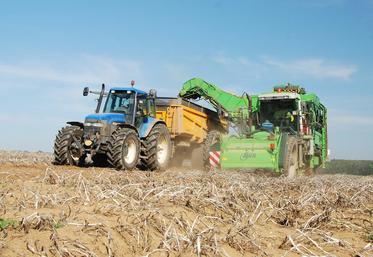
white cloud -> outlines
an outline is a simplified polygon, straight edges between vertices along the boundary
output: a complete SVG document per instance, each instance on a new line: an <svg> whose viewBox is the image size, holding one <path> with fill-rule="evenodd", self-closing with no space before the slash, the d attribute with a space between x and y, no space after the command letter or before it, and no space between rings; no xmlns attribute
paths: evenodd
<svg viewBox="0 0 373 257"><path fill-rule="evenodd" d="M216 55L211 58L213 62L224 66L240 65L243 66L256 66L260 64L261 63L254 62L245 57L241 56L237 57L233 57L227 56L223 54L219 54L217 55Z"/></svg>
<svg viewBox="0 0 373 257"><path fill-rule="evenodd" d="M256 77L267 77L267 74L274 74L274 72L278 72L283 73L287 76L291 75L299 77L306 76L321 79L330 78L335 79L348 80L357 71L357 67L354 65L350 65L342 64L320 58L304 58L292 60L281 60L271 57L265 57L254 61L242 56L236 57L228 56L221 53L210 58L212 62L223 67L228 71L233 70L239 71L241 74L249 72L251 74L255 74Z"/></svg>
<svg viewBox="0 0 373 257"><path fill-rule="evenodd" d="M60 64L54 64L46 62L42 64L36 61L29 61L25 63L20 63L16 65L10 64L0 64L0 75L16 78L26 78L67 83L80 84L86 83L115 82L121 81L125 76L130 74L136 76L140 75L140 68L141 64L139 62L130 60L122 60L118 61L113 59L94 56L82 56L71 61Z"/></svg>
<svg viewBox="0 0 373 257"><path fill-rule="evenodd" d="M278 60L270 58L265 58L264 63L275 68L277 68L287 73L303 75L309 75L316 78L331 78L347 80L357 71L356 65L344 65L330 62L323 59L314 58L302 59L295 60L289 61Z"/></svg>

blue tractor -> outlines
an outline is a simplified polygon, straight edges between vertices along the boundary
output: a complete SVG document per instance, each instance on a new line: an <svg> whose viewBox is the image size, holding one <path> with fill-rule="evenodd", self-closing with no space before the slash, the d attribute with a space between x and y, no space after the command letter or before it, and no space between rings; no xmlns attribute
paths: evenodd
<svg viewBox="0 0 373 257"><path fill-rule="evenodd" d="M156 93L154 89L147 93L141 90L134 88L134 82L131 82L132 87L118 87L112 88L109 92L105 92L105 86L103 83L101 92L90 91L88 87L84 88L83 95L86 96L90 93L99 95L98 101L95 113L86 116L84 123L75 121L67 122L68 125L60 130L56 137L54 145L54 164L61 165L81 165L92 164L96 166L108 165L120 170L130 170L136 167L151 170L161 170L167 167L172 154L172 145L169 132L164 121L156 118ZM106 96L106 100L101 113L100 111L102 102Z"/></svg>

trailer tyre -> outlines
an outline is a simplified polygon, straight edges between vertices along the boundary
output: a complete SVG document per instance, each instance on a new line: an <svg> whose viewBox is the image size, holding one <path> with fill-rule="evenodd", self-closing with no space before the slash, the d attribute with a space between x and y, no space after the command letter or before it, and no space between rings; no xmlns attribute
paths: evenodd
<svg viewBox="0 0 373 257"><path fill-rule="evenodd" d="M209 170L210 168L210 151L220 151L220 137L221 133L220 132L216 130L211 130L213 131L208 132L207 136L203 145L203 165L205 170Z"/></svg>
<svg viewBox="0 0 373 257"><path fill-rule="evenodd" d="M137 133L133 129L127 128L120 128L113 132L111 137L109 141L108 150L108 161L115 169L120 170L131 170L135 168L138 163L139 159L140 147L140 142Z"/></svg>
<svg viewBox="0 0 373 257"><path fill-rule="evenodd" d="M164 124L160 123L154 126L149 134L146 138L143 143L143 155L144 157L142 161L142 166L143 166L150 170L163 170L167 168L169 164L172 152L172 148L171 139L169 132L167 128Z"/></svg>
<svg viewBox="0 0 373 257"><path fill-rule="evenodd" d="M289 178L293 178L299 175L299 170L298 151L298 147L297 140L293 137L288 137L287 143L286 145L286 149L284 161L284 174Z"/></svg>
<svg viewBox="0 0 373 257"><path fill-rule="evenodd" d="M55 139L54 148L54 157L53 164L58 165L82 165L84 162L83 149L81 144L83 135L83 129L77 126L66 126L59 131Z"/></svg>

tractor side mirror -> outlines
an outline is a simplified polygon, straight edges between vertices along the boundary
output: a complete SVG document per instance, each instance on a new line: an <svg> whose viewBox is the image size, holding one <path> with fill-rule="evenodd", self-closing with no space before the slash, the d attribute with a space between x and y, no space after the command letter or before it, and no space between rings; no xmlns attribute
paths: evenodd
<svg viewBox="0 0 373 257"><path fill-rule="evenodd" d="M149 97L152 98L156 98L156 90L154 89L150 89L149 93Z"/></svg>
<svg viewBox="0 0 373 257"><path fill-rule="evenodd" d="M84 87L83 92L83 96L87 96L89 93L89 87Z"/></svg>

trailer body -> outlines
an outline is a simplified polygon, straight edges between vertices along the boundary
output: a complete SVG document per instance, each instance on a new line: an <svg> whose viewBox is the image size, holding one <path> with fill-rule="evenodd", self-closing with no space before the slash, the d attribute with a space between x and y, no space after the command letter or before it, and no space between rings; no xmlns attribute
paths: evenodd
<svg viewBox="0 0 373 257"><path fill-rule="evenodd" d="M174 146L174 150L177 155L182 154L185 158L185 154L191 154L196 148L200 148L204 142L209 131L218 131L223 134L226 134L228 130L228 125L227 121L221 118L216 111L210 109L189 101L180 98L168 97L158 97L156 100L156 119L164 121L170 133Z"/></svg>

